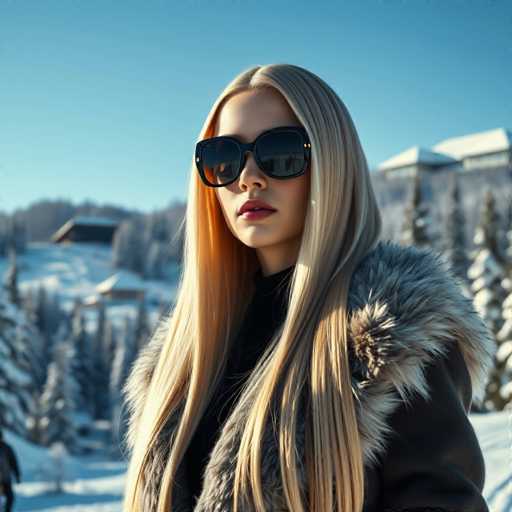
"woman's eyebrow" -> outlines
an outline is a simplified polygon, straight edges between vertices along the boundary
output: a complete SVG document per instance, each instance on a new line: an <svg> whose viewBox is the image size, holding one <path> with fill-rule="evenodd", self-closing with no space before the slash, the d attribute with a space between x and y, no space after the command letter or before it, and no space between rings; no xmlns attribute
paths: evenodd
<svg viewBox="0 0 512 512"><path fill-rule="evenodd" d="M224 136L236 138L238 140L244 143L248 143L249 141L247 138L237 133L225 133L218 136Z"/></svg>

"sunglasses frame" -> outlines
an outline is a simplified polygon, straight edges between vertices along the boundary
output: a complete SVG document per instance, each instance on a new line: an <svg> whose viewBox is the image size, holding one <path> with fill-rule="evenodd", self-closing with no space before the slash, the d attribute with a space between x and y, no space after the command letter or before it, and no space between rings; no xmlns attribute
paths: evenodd
<svg viewBox="0 0 512 512"><path fill-rule="evenodd" d="M206 186L211 187L224 187L229 185L237 180L246 164L247 152L252 153L259 168L269 177L282 180L297 177L304 174L311 160L311 144L305 128L301 126L280 126L261 132L253 142L245 144L239 141L236 137L230 136L219 136L206 139L197 142L195 150L195 163L201 179ZM303 167L300 171L289 176L273 176L266 170L259 157L257 149L257 144L260 139L269 134L278 132L291 132L299 134L302 138L304 153L304 163ZM228 140L233 141L237 145L240 152L239 168L234 179L228 182L221 184L212 184L207 179L203 167L203 149L207 144L219 140Z"/></svg>

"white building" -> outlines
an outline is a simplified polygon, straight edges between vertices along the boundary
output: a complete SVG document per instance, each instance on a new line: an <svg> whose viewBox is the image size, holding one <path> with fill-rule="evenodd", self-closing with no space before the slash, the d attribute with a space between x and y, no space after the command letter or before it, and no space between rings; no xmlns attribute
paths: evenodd
<svg viewBox="0 0 512 512"><path fill-rule="evenodd" d="M394 177L413 176L419 171L433 171L450 170L463 171L486 168L508 166L512 165L512 132L503 128L502 128L446 139L436 144L431 148L427 149L415 146L396 155L378 165L377 170L385 173L386 177Z"/></svg>

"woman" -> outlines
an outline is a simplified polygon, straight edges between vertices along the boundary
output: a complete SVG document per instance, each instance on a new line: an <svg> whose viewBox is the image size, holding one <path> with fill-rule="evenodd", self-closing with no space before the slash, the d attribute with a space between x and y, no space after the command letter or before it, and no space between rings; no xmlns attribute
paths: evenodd
<svg viewBox="0 0 512 512"><path fill-rule="evenodd" d="M126 485L124 511L334 511L355 512L433 510L480 512L488 510L482 495L485 468L480 447L467 416L473 399L481 399L493 355L493 339L437 252L380 241L381 221L364 154L349 112L334 91L316 75L296 65L276 64L251 68L235 78L215 102L202 128L194 154L187 207L183 270L176 305L168 319L162 321L135 363L124 389L130 418L126 440L131 454ZM260 199L273 213L244 213Z"/></svg>

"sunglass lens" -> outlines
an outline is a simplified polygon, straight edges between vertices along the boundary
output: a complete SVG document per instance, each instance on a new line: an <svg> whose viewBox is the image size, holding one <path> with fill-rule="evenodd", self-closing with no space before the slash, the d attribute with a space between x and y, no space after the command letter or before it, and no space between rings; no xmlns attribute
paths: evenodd
<svg viewBox="0 0 512 512"><path fill-rule="evenodd" d="M240 154L238 147L233 141L225 140L219 140L208 143L203 149L203 170L208 181L212 184L223 184L232 181L235 177L239 168Z"/></svg>
<svg viewBox="0 0 512 512"><path fill-rule="evenodd" d="M278 177L285 177L294 175L301 171L304 165L304 154L303 139L298 133L292 132L279 132L265 135L259 140L258 146L259 156L263 166L272 175Z"/></svg>

